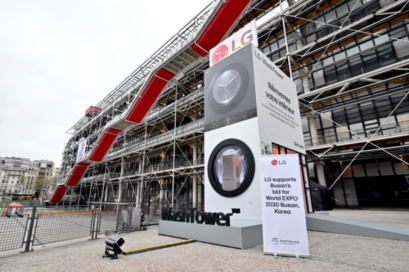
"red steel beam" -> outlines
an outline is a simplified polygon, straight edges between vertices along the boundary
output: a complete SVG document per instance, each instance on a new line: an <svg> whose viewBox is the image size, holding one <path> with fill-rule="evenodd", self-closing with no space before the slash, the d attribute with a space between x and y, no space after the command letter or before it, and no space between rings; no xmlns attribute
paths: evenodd
<svg viewBox="0 0 409 272"><path fill-rule="evenodd" d="M135 105L127 117L125 121L132 124L139 123L141 122L165 86L166 86L167 82L176 75L163 68L162 68L158 71L157 71L150 81Z"/></svg>
<svg viewBox="0 0 409 272"><path fill-rule="evenodd" d="M115 140L117 136L121 131L122 130L112 128L108 128L105 132L94 151L89 159L91 161L101 161Z"/></svg>
<svg viewBox="0 0 409 272"><path fill-rule="evenodd" d="M71 175L67 181L65 185L68 186L76 186L80 180L90 164L88 163L77 163Z"/></svg>
<svg viewBox="0 0 409 272"><path fill-rule="evenodd" d="M238 18L248 4L249 4L250 0L227 0L222 6L196 42L196 43L191 46L191 49L203 57L207 55L209 51L219 43L227 32Z"/></svg>
<svg viewBox="0 0 409 272"><path fill-rule="evenodd" d="M51 204L58 204L61 200L65 193L68 188L68 187L64 186L66 185L61 184L59 185L58 185L50 201Z"/></svg>

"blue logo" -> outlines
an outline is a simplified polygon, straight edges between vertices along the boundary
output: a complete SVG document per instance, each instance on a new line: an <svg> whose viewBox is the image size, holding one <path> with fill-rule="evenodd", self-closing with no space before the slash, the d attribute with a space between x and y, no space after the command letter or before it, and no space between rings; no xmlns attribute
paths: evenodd
<svg viewBox="0 0 409 272"><path fill-rule="evenodd" d="M272 238L272 240L271 240L273 245L278 245L279 243L279 239L277 238Z"/></svg>

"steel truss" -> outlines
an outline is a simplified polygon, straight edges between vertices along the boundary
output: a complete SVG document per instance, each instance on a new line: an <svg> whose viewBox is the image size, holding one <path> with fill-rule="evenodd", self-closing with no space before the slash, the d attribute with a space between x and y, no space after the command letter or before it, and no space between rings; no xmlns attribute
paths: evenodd
<svg viewBox="0 0 409 272"><path fill-rule="evenodd" d="M358 0L346 1L318 1L310 0L303 3L290 4L289 8L281 12L260 28L259 44L264 52L285 72L296 81L299 97L300 111L309 121L318 115L357 138L352 144L332 143L321 145L313 140L308 149L312 155L310 161L325 161L326 159L343 158L351 161L340 175L334 179L331 189L355 160L387 155L408 165L402 158L402 152L398 157L396 153L407 150L401 146L384 148L378 145L387 139L408 139L407 133L399 128L389 135L377 136L385 123L381 123L374 133L366 138L359 135L345 126L335 122L323 113L390 97L397 94L403 94L402 98L386 119L390 117L406 99L409 92L408 85L408 68L409 50L403 50L398 53L394 49L395 56L381 54L385 47L393 48L397 44L407 47L409 43L409 10L407 1L362 1ZM312 77L321 73L325 81L318 83ZM354 52L349 49L358 43L361 48ZM373 46L361 47L361 44L369 40ZM366 63L365 59L377 59L377 62ZM348 146L345 151L339 148L342 144ZM363 65L357 65L357 59L362 60ZM320 61L330 57L331 61ZM370 150L364 150L367 146L371 146Z"/></svg>

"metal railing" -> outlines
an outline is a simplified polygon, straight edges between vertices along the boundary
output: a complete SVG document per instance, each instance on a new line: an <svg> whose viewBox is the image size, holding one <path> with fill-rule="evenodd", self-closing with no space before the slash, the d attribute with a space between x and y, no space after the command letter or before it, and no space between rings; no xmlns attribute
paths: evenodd
<svg viewBox="0 0 409 272"><path fill-rule="evenodd" d="M145 148L151 146L156 145L160 143L172 140L174 136L179 136L204 128L204 119L201 119L176 128L176 131L172 130L153 137L148 138L146 141L140 141L130 146L120 149L116 149L112 148L108 153L106 157L107 160L111 159L115 157L120 156L127 153L134 152L139 149Z"/></svg>
<svg viewBox="0 0 409 272"><path fill-rule="evenodd" d="M72 208L68 207L40 208L35 207L31 208L18 209L10 207L3 208L0 214L0 252L10 250L22 249L25 244L24 252L30 251L35 246L87 237L91 236L91 239L97 239L98 234L109 234L113 232L127 232L132 230L131 226L132 220L132 210L135 205L134 203L109 204L93 205L91 209L87 208Z"/></svg>
<svg viewBox="0 0 409 272"><path fill-rule="evenodd" d="M110 177L109 173L104 173L106 174L101 174L93 176L85 177L81 179L81 182L93 182L102 181L106 179L109 179Z"/></svg>
<svg viewBox="0 0 409 272"><path fill-rule="evenodd" d="M186 158L181 158L176 161L175 160L175 165L173 164L173 160L169 160L163 161L162 162L158 164L148 165L144 166L144 173L156 172L175 168L175 169L183 167L187 167L199 165L203 165L204 163L204 158L202 157L195 161L191 158L188 160L184 159Z"/></svg>
<svg viewBox="0 0 409 272"><path fill-rule="evenodd" d="M380 137L391 136L402 133L409 132L409 120L404 122L400 122L399 125L395 123L391 124L387 124L383 125L381 129L376 132L377 128L364 130L350 130L353 132L349 132L335 133L333 130L332 133L328 135L321 135L321 136L308 139L304 139L305 145L308 149L308 147L323 145L328 144L333 144L339 142L349 142L363 140L367 140L370 138L375 139Z"/></svg>

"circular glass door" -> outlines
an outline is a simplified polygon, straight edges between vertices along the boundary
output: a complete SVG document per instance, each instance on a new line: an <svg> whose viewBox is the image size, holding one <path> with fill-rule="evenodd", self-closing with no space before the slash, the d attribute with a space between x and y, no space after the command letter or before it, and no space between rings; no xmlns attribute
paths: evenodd
<svg viewBox="0 0 409 272"><path fill-rule="evenodd" d="M247 145L242 141L235 139L228 139L217 145L211 154L208 164L208 172L209 180L213 188L222 196L231 197L237 196L245 192L252 182L255 170L255 163L253 154Z"/></svg>

